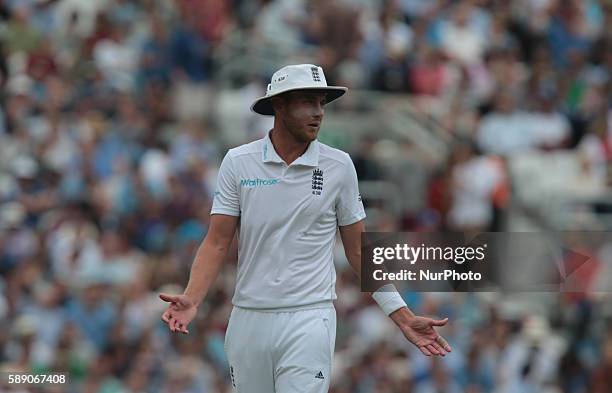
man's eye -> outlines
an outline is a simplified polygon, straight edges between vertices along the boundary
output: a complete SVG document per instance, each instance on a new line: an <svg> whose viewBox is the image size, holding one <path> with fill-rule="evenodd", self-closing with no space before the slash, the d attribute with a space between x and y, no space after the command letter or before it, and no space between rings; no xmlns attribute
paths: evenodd
<svg viewBox="0 0 612 393"><path fill-rule="evenodd" d="M314 104L317 103L317 100L316 98L305 98L301 101L305 103L310 103ZM324 99L319 101L320 105L324 105L328 102Z"/></svg>

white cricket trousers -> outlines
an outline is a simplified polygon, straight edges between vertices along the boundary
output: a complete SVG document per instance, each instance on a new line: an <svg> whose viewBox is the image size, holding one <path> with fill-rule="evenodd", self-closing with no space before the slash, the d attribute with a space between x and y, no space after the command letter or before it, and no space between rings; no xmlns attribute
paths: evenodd
<svg viewBox="0 0 612 393"><path fill-rule="evenodd" d="M331 301L307 307L266 310L249 309L233 306L225 339L225 350L230 367L230 373L234 393L327 393L330 385L331 369L336 333L336 311Z"/></svg>

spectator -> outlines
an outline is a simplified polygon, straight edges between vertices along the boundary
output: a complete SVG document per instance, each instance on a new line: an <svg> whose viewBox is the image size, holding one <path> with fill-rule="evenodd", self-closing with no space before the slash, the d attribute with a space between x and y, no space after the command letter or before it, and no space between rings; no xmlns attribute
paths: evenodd
<svg viewBox="0 0 612 393"><path fill-rule="evenodd" d="M450 227L456 230L472 232L486 231L493 222L493 207L494 195L497 189L503 186L504 178L503 170L494 158L476 155L474 147L469 144L463 144L458 146L454 152L451 183L452 191L452 200L449 207L448 218Z"/></svg>
<svg viewBox="0 0 612 393"><path fill-rule="evenodd" d="M531 118L529 114L518 110L516 107L516 99L510 92L500 92L495 96L493 110L489 113L483 116L477 131L476 139L479 147L483 152L495 154L506 155L532 148L537 144L531 128Z"/></svg>
<svg viewBox="0 0 612 393"><path fill-rule="evenodd" d="M41 37L39 33L29 24L30 11L26 6L14 7L11 20L8 23L4 32L4 40L6 43L8 54L22 52L27 54L35 50L39 45Z"/></svg>

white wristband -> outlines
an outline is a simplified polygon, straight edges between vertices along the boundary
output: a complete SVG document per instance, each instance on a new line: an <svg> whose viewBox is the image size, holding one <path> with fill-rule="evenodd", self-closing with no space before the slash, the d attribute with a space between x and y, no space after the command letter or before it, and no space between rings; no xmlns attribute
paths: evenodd
<svg viewBox="0 0 612 393"><path fill-rule="evenodd" d="M407 306L402 298L393 284L387 284L378 289L376 292L372 293L372 297L377 303L381 308L386 315L389 315L400 308Z"/></svg>

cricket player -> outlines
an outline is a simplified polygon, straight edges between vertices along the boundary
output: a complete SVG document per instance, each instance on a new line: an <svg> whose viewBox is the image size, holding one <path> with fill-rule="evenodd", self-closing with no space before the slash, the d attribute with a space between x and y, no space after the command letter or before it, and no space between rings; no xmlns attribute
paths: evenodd
<svg viewBox="0 0 612 393"><path fill-rule="evenodd" d="M328 391L336 333L335 288L336 277L332 253L338 227L348 261L356 273L360 275L361 234L364 230L365 213L359 193L356 172L348 154L319 142L317 137L324 115L324 106L345 94L346 87L328 86L322 68L312 64L288 65L274 73L265 95L255 101L251 108L255 113L274 116L274 126L264 138L229 150L220 167L208 233L197 251L187 287L182 295L160 294L160 298L170 303L162 318L173 332L188 333L188 326L218 273L237 229L238 233L238 267L233 306L226 334L225 347L234 391L241 393L319 393ZM447 324L448 319L436 320L414 315L393 287L386 286L372 294L374 299L405 335L423 354L443 356L451 350L450 346L433 328Z"/></svg>

